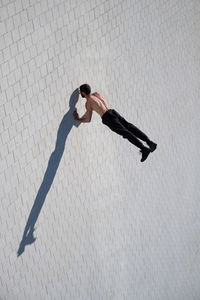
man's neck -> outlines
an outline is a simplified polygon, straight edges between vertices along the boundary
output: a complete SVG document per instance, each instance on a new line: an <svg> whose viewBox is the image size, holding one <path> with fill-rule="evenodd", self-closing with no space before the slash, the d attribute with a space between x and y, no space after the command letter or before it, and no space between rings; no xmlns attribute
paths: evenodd
<svg viewBox="0 0 200 300"><path fill-rule="evenodd" d="M84 97L88 100L89 97L90 99L91 94L91 93L87 95Z"/></svg>

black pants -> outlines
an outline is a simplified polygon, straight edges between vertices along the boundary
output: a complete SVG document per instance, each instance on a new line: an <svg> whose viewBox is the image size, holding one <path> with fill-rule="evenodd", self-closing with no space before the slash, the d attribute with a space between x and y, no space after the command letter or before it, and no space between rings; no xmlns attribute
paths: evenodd
<svg viewBox="0 0 200 300"><path fill-rule="evenodd" d="M106 125L113 131L127 139L133 144L139 148L142 149L144 146L140 140L138 140L138 138L145 142L149 141L149 138L140 130L135 126L124 119L117 111L113 109L109 109L103 114L102 119L102 123Z"/></svg>

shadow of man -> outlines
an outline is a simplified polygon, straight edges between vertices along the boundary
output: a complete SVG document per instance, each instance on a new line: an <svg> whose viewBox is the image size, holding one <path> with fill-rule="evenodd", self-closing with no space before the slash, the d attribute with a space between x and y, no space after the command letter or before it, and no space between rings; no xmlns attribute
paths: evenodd
<svg viewBox="0 0 200 300"><path fill-rule="evenodd" d="M77 127L81 124L74 120L73 115L74 110L79 96L79 92L77 88L72 94L69 101L69 105L70 109L64 116L61 122L58 130L56 144L55 149L52 153L50 157L46 171L42 182L33 205L26 224L21 242L20 243L19 248L17 252L17 256L19 256L25 251L25 246L33 243L36 239L33 234L35 229L34 227L43 205L46 197L53 181L60 162L65 148L65 143L68 135L73 126L73 125Z"/></svg>

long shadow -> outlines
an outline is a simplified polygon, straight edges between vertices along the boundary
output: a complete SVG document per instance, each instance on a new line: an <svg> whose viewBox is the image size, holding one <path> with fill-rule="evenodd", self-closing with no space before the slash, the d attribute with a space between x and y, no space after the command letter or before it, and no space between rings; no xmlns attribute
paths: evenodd
<svg viewBox="0 0 200 300"><path fill-rule="evenodd" d="M19 256L25 251L25 246L33 243L36 239L33 234L35 229L34 227L39 215L43 205L46 197L53 181L60 162L65 148L65 143L68 135L73 126L73 125L77 127L81 124L73 119L73 111L75 110L75 106L78 100L79 93L77 88L72 94L69 101L69 105L70 109L64 116L59 126L56 143L55 149L52 153L50 157L46 171L42 182L31 210L25 227L22 239L20 243L19 248L17 252L17 256Z"/></svg>

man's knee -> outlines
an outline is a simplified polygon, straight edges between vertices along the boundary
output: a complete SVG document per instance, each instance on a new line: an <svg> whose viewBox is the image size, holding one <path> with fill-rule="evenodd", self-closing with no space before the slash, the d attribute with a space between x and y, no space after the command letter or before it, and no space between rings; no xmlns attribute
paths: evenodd
<svg viewBox="0 0 200 300"><path fill-rule="evenodd" d="M127 129L125 132L124 130L122 134L123 138L129 138L133 136L132 132L131 134Z"/></svg>

